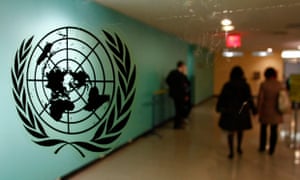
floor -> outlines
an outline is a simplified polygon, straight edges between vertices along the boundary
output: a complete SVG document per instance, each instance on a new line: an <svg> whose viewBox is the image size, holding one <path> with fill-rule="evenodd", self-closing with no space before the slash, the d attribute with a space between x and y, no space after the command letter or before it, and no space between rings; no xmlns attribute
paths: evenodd
<svg viewBox="0 0 300 180"><path fill-rule="evenodd" d="M257 117L253 117L253 129L245 132L243 144L243 155L237 155L231 160L227 158L228 151L226 140L226 133L221 131L217 125L219 114L215 113L214 109L216 100L212 99L194 108L191 114L186 128L181 130L176 130L172 129L172 121L159 128L153 133L141 138L88 168L74 175L70 180L173 180L274 180L295 180L300 178L300 167L299 160L300 152L292 148L293 143L290 143L288 133L290 132L291 116L287 117L285 123L281 125L281 134L285 135L280 138L275 152L273 156L263 153L258 153L258 128Z"/></svg>

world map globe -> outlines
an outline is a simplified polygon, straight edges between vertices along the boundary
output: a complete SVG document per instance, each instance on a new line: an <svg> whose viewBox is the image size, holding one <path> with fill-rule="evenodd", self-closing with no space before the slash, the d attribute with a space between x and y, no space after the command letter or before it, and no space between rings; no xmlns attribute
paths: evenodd
<svg viewBox="0 0 300 180"><path fill-rule="evenodd" d="M87 81L89 77L85 72L81 71L77 72L67 71L63 71L58 68L54 68L48 73L46 75L48 82L46 86L48 88L51 90L51 98L49 102L50 106L50 114L55 120L59 121L61 118L64 112L73 110L75 106L73 102L70 100L69 93L73 91L88 85ZM89 92L88 104L84 108L85 110L90 111L96 110L98 108L104 103L109 100L109 95L99 95L97 87L92 87Z"/></svg>
<svg viewBox="0 0 300 180"><path fill-rule="evenodd" d="M103 122L106 115L112 106L115 93L115 71L109 54L106 48L100 40L93 34L83 29L74 27L63 27L52 31L45 35L37 44L34 48L27 69L27 90L29 93L29 97L31 104L43 123L47 125L52 130L67 134L79 134L90 130Z"/></svg>

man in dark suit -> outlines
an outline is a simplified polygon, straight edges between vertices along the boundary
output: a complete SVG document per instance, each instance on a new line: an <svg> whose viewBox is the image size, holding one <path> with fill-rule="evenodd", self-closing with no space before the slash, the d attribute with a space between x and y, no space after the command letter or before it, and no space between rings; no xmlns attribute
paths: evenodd
<svg viewBox="0 0 300 180"><path fill-rule="evenodd" d="M190 108L190 83L187 78L186 73L186 65L181 61L180 60L177 64L177 69L171 71L168 75L166 81L169 87L169 94L174 101L175 109L174 127L175 129L179 129L183 128L183 122L184 118L188 115Z"/></svg>

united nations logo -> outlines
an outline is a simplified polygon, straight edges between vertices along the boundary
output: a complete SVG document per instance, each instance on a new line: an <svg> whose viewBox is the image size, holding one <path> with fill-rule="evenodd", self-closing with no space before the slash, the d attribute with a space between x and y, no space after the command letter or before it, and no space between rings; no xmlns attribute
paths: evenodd
<svg viewBox="0 0 300 180"><path fill-rule="evenodd" d="M131 113L130 108L133 102L135 94L135 86L136 68L131 63L129 51L126 45L117 34L111 34L106 31L102 31L102 36L105 42L100 41L95 35L84 29L76 27L61 27L50 32L38 41L36 45L33 45L33 37L23 41L16 53L14 66L12 69L13 91L14 98L16 102L17 111L22 120L24 127L38 145L55 148L55 153L57 153L63 148L68 145L76 150L84 157L83 149L95 152L103 152L112 149L111 145L121 134L129 119Z"/></svg>

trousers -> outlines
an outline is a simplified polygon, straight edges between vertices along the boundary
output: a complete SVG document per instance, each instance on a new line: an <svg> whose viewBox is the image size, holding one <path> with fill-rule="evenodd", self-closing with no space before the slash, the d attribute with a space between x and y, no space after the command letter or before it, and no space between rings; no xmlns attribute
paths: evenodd
<svg viewBox="0 0 300 180"><path fill-rule="evenodd" d="M266 149L267 137L267 130L268 126L270 126L270 130L269 145L269 153L272 154L274 153L277 142L278 134L278 124L270 125L265 124L261 124L260 129L260 140L259 149L260 151L264 151Z"/></svg>
<svg viewBox="0 0 300 180"><path fill-rule="evenodd" d="M175 111L174 126L174 128L181 128L184 118L184 104L181 100L175 99L174 98Z"/></svg>

